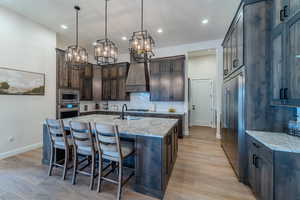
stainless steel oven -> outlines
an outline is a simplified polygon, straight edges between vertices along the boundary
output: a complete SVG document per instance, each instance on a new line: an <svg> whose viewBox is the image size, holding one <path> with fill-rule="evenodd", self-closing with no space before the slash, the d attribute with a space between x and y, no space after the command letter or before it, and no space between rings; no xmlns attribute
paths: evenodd
<svg viewBox="0 0 300 200"><path fill-rule="evenodd" d="M60 119L75 117L79 116L80 106L80 96L79 90L69 89L59 89L58 93L58 116L56 116Z"/></svg>

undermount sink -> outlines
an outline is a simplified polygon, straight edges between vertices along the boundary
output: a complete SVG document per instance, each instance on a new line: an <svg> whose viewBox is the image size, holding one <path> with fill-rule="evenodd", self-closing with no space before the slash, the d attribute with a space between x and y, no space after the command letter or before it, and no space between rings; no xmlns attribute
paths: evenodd
<svg viewBox="0 0 300 200"><path fill-rule="evenodd" d="M143 119L141 117L129 116L125 116L124 119L120 119L122 118L119 116L114 119L125 120L138 120Z"/></svg>

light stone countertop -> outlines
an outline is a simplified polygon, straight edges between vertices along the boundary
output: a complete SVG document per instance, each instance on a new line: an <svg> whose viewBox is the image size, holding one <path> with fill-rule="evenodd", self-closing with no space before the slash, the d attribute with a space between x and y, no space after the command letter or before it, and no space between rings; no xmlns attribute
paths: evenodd
<svg viewBox="0 0 300 200"><path fill-rule="evenodd" d="M126 111L124 112L128 114L133 113L138 113L153 114L158 114L173 115L183 115L186 113L182 112L176 112L160 111L155 111L157 112L149 111ZM121 111L109 110L97 109L99 110L94 109L92 110L84 111L80 111L80 113L96 112L98 111L101 112L120 112L121 114Z"/></svg>
<svg viewBox="0 0 300 200"><path fill-rule="evenodd" d="M285 133L273 132L258 131L254 131L246 130L247 134L251 136L269 148L275 151L292 152L296 153L300 153L300 137L294 136L289 135Z"/></svg>
<svg viewBox="0 0 300 200"><path fill-rule="evenodd" d="M72 120L76 121L87 122L93 122L109 124L114 124L118 125L119 131L119 132L124 134L144 136L159 137L163 137L167 135L171 129L175 126L178 121L177 119L156 118L146 117L133 117L133 120L121 120L116 118L119 116L113 115L88 115L86 116L82 116L73 118L65 119L64 118L64 123L67 128L68 126L68 121Z"/></svg>

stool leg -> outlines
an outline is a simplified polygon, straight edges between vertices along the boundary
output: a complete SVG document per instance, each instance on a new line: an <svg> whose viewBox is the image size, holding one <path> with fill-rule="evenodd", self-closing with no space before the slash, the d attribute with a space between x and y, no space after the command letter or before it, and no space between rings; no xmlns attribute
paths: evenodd
<svg viewBox="0 0 300 200"><path fill-rule="evenodd" d="M49 166L48 176L51 176L52 174L53 165L54 155L54 151L53 153L54 149L51 145L50 161Z"/></svg>
<svg viewBox="0 0 300 200"><path fill-rule="evenodd" d="M95 157L96 156L92 155L92 166L91 170L90 183L90 190L93 190L94 183L95 171Z"/></svg>
<svg viewBox="0 0 300 200"><path fill-rule="evenodd" d="M121 200L122 190L122 185L123 187L122 181L123 183L122 178L123 173L122 161L120 161L119 164L119 169L118 184L118 190L117 199L120 200Z"/></svg>
<svg viewBox="0 0 300 200"><path fill-rule="evenodd" d="M101 188L102 178L102 172L103 166L102 157L103 156L99 155L99 166L98 171L99 169L98 176L99 176L98 179L98 183L97 192L101 192Z"/></svg>
<svg viewBox="0 0 300 200"><path fill-rule="evenodd" d="M74 149L74 167L73 165L74 169L73 167L73 173L72 184L74 185L76 183L76 179L78 164L78 160L77 149Z"/></svg>
<svg viewBox="0 0 300 200"><path fill-rule="evenodd" d="M64 166L63 175L62 179L65 180L67 171L68 169L69 154L69 150L67 147L65 150L65 157Z"/></svg>

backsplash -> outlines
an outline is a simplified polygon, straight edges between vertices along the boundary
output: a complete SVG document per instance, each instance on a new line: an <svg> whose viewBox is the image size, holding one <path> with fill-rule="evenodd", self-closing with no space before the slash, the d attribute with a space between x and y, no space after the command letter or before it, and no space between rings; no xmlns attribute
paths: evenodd
<svg viewBox="0 0 300 200"><path fill-rule="evenodd" d="M160 111L164 112L168 111L169 108L173 108L176 109L176 112L184 112L184 102L151 102L150 99L150 93L144 92L146 93L131 93L130 96L130 101L108 101L108 105L109 109L112 110L116 110L120 111L122 108L122 104L127 104L128 108L135 109L148 109L152 110L154 107L158 112ZM88 105L88 110L86 111L91 111L95 110L95 103L99 103L100 104L100 108L103 108L102 103L107 103L107 102L82 101L80 107L81 112L85 111L84 107Z"/></svg>

